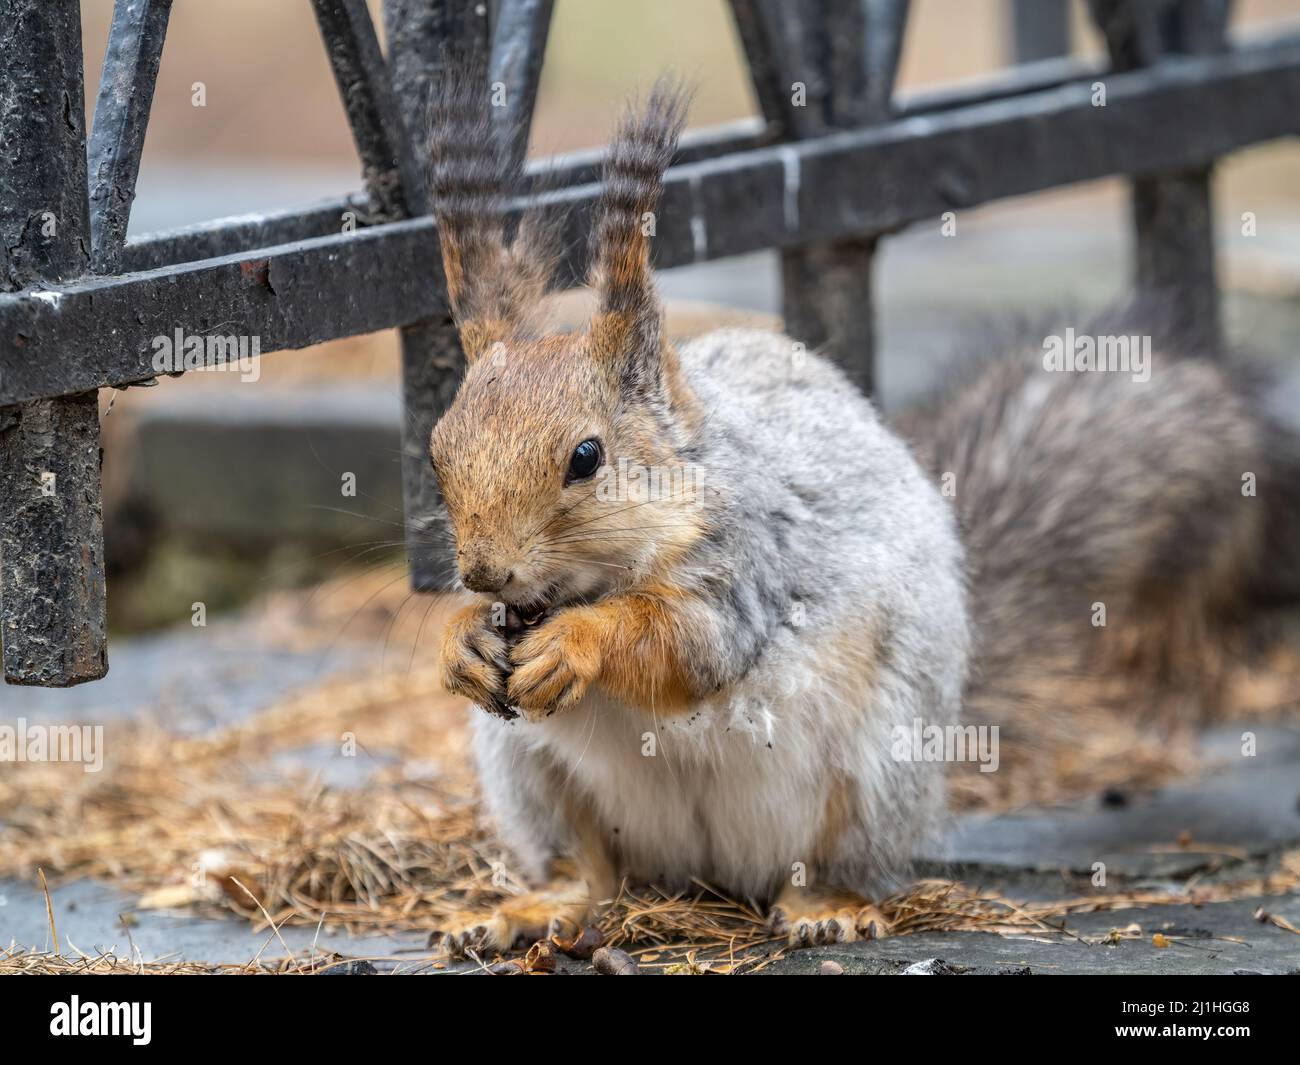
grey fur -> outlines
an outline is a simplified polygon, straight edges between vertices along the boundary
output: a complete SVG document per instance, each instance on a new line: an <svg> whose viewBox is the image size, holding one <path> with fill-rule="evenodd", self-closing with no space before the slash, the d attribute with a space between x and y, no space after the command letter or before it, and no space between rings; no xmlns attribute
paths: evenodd
<svg viewBox="0 0 1300 1065"><path fill-rule="evenodd" d="M969 642L963 556L952 511L935 486L945 472L956 474L956 506L972 553L973 611L979 640L966 720L1044 736L1076 727L1072 711L1113 692L1090 618L1094 601L1108 602L1110 635L1130 633L1148 658L1134 713L1158 707L1161 694L1206 695L1212 672L1205 634L1265 560L1268 498L1294 498L1265 447L1272 431L1250 403L1251 389L1206 359L1177 357L1160 341L1146 386L1117 373L1049 373L1041 368L1040 338L990 362L935 404L901 419L929 474L836 368L776 335L724 330L690 343L680 352L684 370L708 417L679 455L704 469L711 532L680 565L673 579L706 595L706 638L694 651L697 676L718 692L683 718L653 722L660 752L641 756L647 715L593 692L573 713L528 726L475 715L475 748L489 805L533 876L573 843L557 797L567 790L591 804L631 876L680 886L696 877L739 895L768 900L801 864L812 882L878 896L901 881L918 849L935 840L944 820L944 764L895 760L889 753L893 728L959 721ZM835 787L848 787L852 807L827 845L827 800ZM1244 472L1258 473L1264 499L1241 494Z"/></svg>
<svg viewBox="0 0 1300 1065"><path fill-rule="evenodd" d="M751 331L722 331L688 344L680 352L685 373L708 416L682 457L702 467L712 531L678 566L672 580L704 594L707 638L696 650L695 669L716 693L683 717L657 721L593 692L574 711L533 724L513 724L475 714L475 748L487 799L507 838L533 875L572 843L559 817L555 779L593 806L631 876L682 885L695 876L743 896L769 899L800 864L814 882L877 894L899 882L918 843L934 836L943 811L943 765L892 759L891 729L956 722L965 672L967 631L961 550L951 512L907 450L837 369L780 336ZM837 789L848 797L845 822L829 841L819 842ZM643 757L644 733L657 727L658 753Z"/></svg>
<svg viewBox="0 0 1300 1065"><path fill-rule="evenodd" d="M1069 733L1072 714L1095 705L1123 706L1135 717L1204 716L1213 711L1224 635L1266 570L1294 571L1294 552L1281 548L1278 518L1295 510L1295 452L1263 412L1264 380L1242 360L1185 353L1202 347L1168 327L1158 308L1115 312L1076 324L1080 336L1138 335L1151 338L1150 381L1117 372L1045 372L1042 341L1060 328L1046 327L1001 339L1003 354L947 386L936 401L899 418L899 425L933 476L952 475L957 509L972 562L973 611L978 633L978 666L968 698L968 717L1027 737ZM1106 624L1094 625L1094 604L1105 604ZM1254 496L1242 491L1246 474L1257 482Z"/></svg>
<svg viewBox="0 0 1300 1065"><path fill-rule="evenodd" d="M1230 616L1243 589L1258 585L1267 548L1285 537L1276 502L1297 497L1247 387L1209 359L1173 356L1197 345L1156 340L1149 383L1118 372L1051 372L1042 366L1042 335L980 366L972 380L898 423L913 452L835 367L785 337L754 331L722 330L685 345L678 355L660 343L660 314L638 217L654 207L683 113L679 92L661 83L645 116L626 119L612 147L594 257L601 309L589 333L568 348L545 341L489 367L475 365L434 434L433 458L450 510L460 509L459 552L494 557L499 579L487 583L513 606L559 612L653 583L672 604L654 623L679 626L694 700L684 713L622 704L595 682L514 721L474 714L474 749L487 803L528 876L541 879L550 859L600 839L622 874L679 888L699 879L737 896L770 901L787 885L835 888L877 898L906 877L912 859L943 826L947 764L897 747L919 727L958 725L965 695L968 721L1040 734L1087 726L1081 711L1109 702L1154 711L1213 702L1212 627ZM698 513L684 515L682 498L647 506L621 527L599 524L607 556L587 520L538 549L564 488L551 451L587 423L603 424L615 450L608 462L677 462L699 474ZM473 662L489 695L520 682L529 638ZM461 221L471 258L481 257L476 199ZM1094 323L1080 333L1141 333L1126 323ZM664 650L638 628L645 653L619 662L650 660ZM451 171L474 176L479 163L449 153ZM972 626L959 518L971 555ZM953 476L955 511L938 491L945 474ZM1242 494L1242 475L1258 475L1260 495ZM1096 602L1107 605L1107 626L1092 624ZM979 634L970 686L971 627ZM524 707L532 677L514 692Z"/></svg>

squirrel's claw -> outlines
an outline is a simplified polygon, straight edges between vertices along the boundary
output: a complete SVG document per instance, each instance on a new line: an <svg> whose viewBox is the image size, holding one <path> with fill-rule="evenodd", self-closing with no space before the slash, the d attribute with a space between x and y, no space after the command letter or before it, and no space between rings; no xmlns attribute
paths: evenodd
<svg viewBox="0 0 1300 1065"><path fill-rule="evenodd" d="M772 908L769 919L773 934L785 937L790 948L798 948L882 938L889 934L889 924L878 908L866 900L845 892L821 892L814 890L787 890Z"/></svg>

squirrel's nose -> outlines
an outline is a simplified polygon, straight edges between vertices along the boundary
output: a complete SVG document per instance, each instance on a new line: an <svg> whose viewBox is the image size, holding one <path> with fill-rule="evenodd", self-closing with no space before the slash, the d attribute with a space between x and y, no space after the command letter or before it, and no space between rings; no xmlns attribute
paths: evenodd
<svg viewBox="0 0 1300 1065"><path fill-rule="evenodd" d="M483 562L478 562L464 569L461 576L462 583L472 591L487 593L496 593L506 586L512 578L512 572Z"/></svg>

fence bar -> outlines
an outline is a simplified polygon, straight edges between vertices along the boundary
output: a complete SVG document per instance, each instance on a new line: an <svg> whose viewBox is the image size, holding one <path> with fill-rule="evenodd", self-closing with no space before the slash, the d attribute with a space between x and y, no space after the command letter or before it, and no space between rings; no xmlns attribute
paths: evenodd
<svg viewBox="0 0 1300 1065"><path fill-rule="evenodd" d="M152 233L127 243L120 258L125 272L142 272L246 253L339 233L349 215L360 228L368 224L371 207L368 193L356 192L340 198L325 200L311 206L228 217Z"/></svg>
<svg viewBox="0 0 1300 1065"><path fill-rule="evenodd" d="M345 211L364 224L367 212L365 199L354 194L308 208L226 218L143 236L127 243L122 259L125 269L139 271L246 252L337 233ZM895 102L895 117L900 119L944 112L993 100L1033 93L1083 79L1093 81L1108 69L1095 61L1067 58L1010 68L969 84L918 91ZM682 139L676 159L677 164L706 160L763 147L774 139L763 122L740 120L706 130L688 131ZM548 187L565 187L592 183L599 178L604 149L591 149L548 159L536 165Z"/></svg>
<svg viewBox="0 0 1300 1065"><path fill-rule="evenodd" d="M1026 63L1068 54L1071 48L1068 0L1011 0L1014 62Z"/></svg>
<svg viewBox="0 0 1300 1065"><path fill-rule="evenodd" d="M402 472L407 549L412 588L431 592L445 586L448 561L444 548L426 531L439 502L429 456L429 442L433 424L454 396L466 365L459 338L445 303L442 267L435 240L432 244L434 263L417 277L429 296L436 296L436 309L401 330L404 421L402 427ZM424 145L424 104L437 77L451 55L486 66L490 52L490 31L486 5L463 4L457 0L385 0L384 13L393 90L409 130L420 131L416 144Z"/></svg>
<svg viewBox="0 0 1300 1065"><path fill-rule="evenodd" d="M1136 234L1134 273L1139 294L1151 296L1165 306L1177 308L1181 326L1211 351L1220 336L1219 295L1217 281L1210 168L1198 167L1190 170L1133 179L1131 192L1132 212Z"/></svg>
<svg viewBox="0 0 1300 1065"><path fill-rule="evenodd" d="M778 140L813 136L828 129L829 70L825 55L825 38L822 33L826 12L824 0L813 0L799 11L777 0L731 0L731 10L746 56L755 92L764 116Z"/></svg>
<svg viewBox="0 0 1300 1065"><path fill-rule="evenodd" d="M1222 51L1228 46L1227 29L1231 14L1233 0L1180 0L1169 9L1164 27L1164 34L1170 51L1185 54L1212 54Z"/></svg>
<svg viewBox="0 0 1300 1065"><path fill-rule="evenodd" d="M514 160L521 164L525 157L553 10L554 0L501 0L493 29L490 68L492 81L501 85L505 92L505 107L497 113Z"/></svg>
<svg viewBox="0 0 1300 1065"><path fill-rule="evenodd" d="M253 251L337 233L344 212L351 212L361 224L367 223L365 202L354 194L337 200L330 200L308 208L226 218L152 234L126 244L124 262L131 270L149 270ZM753 121L740 121L696 135L686 134L677 158L681 162L695 161L751 149L766 144L767 138ZM571 153L543 161L530 171L533 177L540 175L546 188L586 185L599 180L604 152L602 148Z"/></svg>
<svg viewBox="0 0 1300 1065"><path fill-rule="evenodd" d="M1216 272L1211 181L1212 164L1133 178L1131 196L1135 235L1135 281L1139 294L1178 308L1185 329L1212 349L1220 336L1219 295ZM1089 0L1093 16L1106 39L1113 66L1122 72L1150 66L1166 54L1213 54L1226 50L1229 0L1179 0L1161 5L1134 0Z"/></svg>
<svg viewBox="0 0 1300 1065"><path fill-rule="evenodd" d="M804 6L785 5L776 0L733 0L732 8L766 120L785 138L809 139L836 129L856 128L887 118L908 12L907 0L858 0L854 3L831 3L826 0ZM870 234L855 234L840 240L784 248L781 257L784 328L794 338L833 356L866 393L872 390L874 373L874 314L871 276L876 237Z"/></svg>
<svg viewBox="0 0 1300 1065"><path fill-rule="evenodd" d="M788 86L795 80L788 65L789 57L783 46L784 42L777 36L772 12L763 7L764 0L731 0L732 16L743 48L760 113L767 125L770 139L788 136L787 117Z"/></svg>
<svg viewBox="0 0 1300 1065"><path fill-rule="evenodd" d="M89 147L91 264L95 273L114 273L119 269L163 45L173 0L116 0L98 92Z"/></svg>
<svg viewBox="0 0 1300 1065"><path fill-rule="evenodd" d="M830 97L830 121L833 128L850 128L884 120L890 116L894 85L901 54L909 9L909 0L857 0L862 17L844 20L829 40L833 90Z"/></svg>
<svg viewBox="0 0 1300 1065"><path fill-rule="evenodd" d="M11 683L63 687L102 677L107 671L98 406L93 390L55 399L42 398L4 412L0 440L0 630L5 680ZM4 255L0 289L29 289L87 272L90 234L79 0L0 0L0 143L5 146L6 166L0 173L0 247ZM5 337L5 347L21 357L21 333Z"/></svg>
<svg viewBox="0 0 1300 1065"><path fill-rule="evenodd" d="M871 127L673 167L668 174L653 254L662 268L778 247L880 233L994 200L1113 175L1186 171L1250 144L1300 133L1300 38L1211 57L1172 57L1157 66L1107 78L1107 107L1094 107L1088 81ZM152 338L173 328L178 314L202 320L193 327L261 335L263 351L306 346L323 340L422 321L445 313L436 283L439 259L432 220L421 218L122 277L84 279L61 286L59 305L24 294L0 294L0 405L151 377ZM540 198L569 213L571 256L564 268L574 277L585 272L584 231L600 192L595 184L554 191ZM368 279L366 301L347 300L358 276ZM116 329L114 345L100 341Z"/></svg>
<svg viewBox="0 0 1300 1065"><path fill-rule="evenodd" d="M311 0L363 168L363 175L370 201L370 221L396 221L420 213L418 205L423 202L422 175L411 149L411 142L396 103L383 56L365 0Z"/></svg>

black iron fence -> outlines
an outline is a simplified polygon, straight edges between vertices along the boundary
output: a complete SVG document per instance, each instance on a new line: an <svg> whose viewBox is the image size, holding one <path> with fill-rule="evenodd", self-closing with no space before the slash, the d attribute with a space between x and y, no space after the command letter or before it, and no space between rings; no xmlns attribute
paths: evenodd
<svg viewBox="0 0 1300 1065"><path fill-rule="evenodd" d="M554 0L385 0L386 57L364 0L311 0L363 166L365 194L304 210L221 221L128 242L125 233L172 0L117 0L88 146L78 0L0 0L0 556L0 618L6 681L59 687L97 678L107 669L96 388L144 383L159 375L154 338L175 333L257 336L263 353L394 327L402 330L404 403L403 476L407 515L428 514L437 500L426 456L428 429L456 386L462 357L444 299L435 226L426 213L416 115L449 45L480 55L504 93L503 130L519 130L513 150L523 152ZM1228 41L1229 0L1090 0L1090 11L1108 43L1110 61L1099 65L1056 55L1065 45L1064 0L1015 0L1016 41L1025 63L983 83L896 101L893 87L908 16L907 0L730 0L763 118L691 136L669 174L654 247L658 266L669 267L771 248L780 249L786 328L807 344L827 348L867 390L873 378L871 264L878 239L907 225L1004 197L1116 174L1132 175L1137 289L1174 294L1207 331L1218 328L1209 171L1217 157L1247 145L1300 132L1300 35ZM584 275L587 224L598 194L596 156L576 154L548 167L547 190L533 196L566 218L572 278ZM409 543L413 582L429 588L438 564L417 534Z"/></svg>

